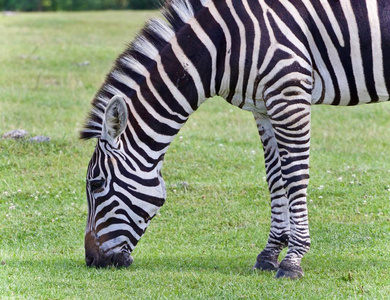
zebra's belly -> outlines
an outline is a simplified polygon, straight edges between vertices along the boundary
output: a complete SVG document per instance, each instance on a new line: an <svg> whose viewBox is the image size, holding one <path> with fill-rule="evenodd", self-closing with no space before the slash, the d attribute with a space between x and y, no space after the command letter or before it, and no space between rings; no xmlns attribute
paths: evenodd
<svg viewBox="0 0 390 300"><path fill-rule="evenodd" d="M359 76L364 78L364 74L357 74L348 76L344 71L339 73L336 81L329 76L328 70L319 70L313 72L314 81L312 93L312 104L322 104L344 106L356 105L379 102L384 102L389 101L390 94L387 90L384 78L382 76L382 80L377 80L378 84L373 85L369 85L363 80L357 81L355 76Z"/></svg>

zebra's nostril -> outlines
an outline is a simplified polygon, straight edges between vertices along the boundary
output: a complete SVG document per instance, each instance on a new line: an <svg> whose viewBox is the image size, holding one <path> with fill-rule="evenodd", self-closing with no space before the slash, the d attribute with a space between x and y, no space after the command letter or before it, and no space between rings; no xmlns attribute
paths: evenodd
<svg viewBox="0 0 390 300"><path fill-rule="evenodd" d="M85 261L87 266L90 267L94 266L98 266L99 259L99 255L97 251L94 249L87 248L85 252Z"/></svg>
<svg viewBox="0 0 390 300"><path fill-rule="evenodd" d="M84 244L85 248L85 257L86 265L89 267L94 266L98 267L99 266L100 256L96 236L93 232L89 231L85 234L85 240Z"/></svg>
<svg viewBox="0 0 390 300"><path fill-rule="evenodd" d="M87 256L86 259L86 265L89 267L93 266L94 262L95 261L93 256Z"/></svg>

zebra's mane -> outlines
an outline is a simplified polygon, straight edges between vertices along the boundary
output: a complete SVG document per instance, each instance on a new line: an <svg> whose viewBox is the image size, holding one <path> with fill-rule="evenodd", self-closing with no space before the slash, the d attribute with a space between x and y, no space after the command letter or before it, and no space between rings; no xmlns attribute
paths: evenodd
<svg viewBox="0 0 390 300"><path fill-rule="evenodd" d="M152 61L168 43L190 20L194 18L196 13L212 0L167 0L165 4L160 10L166 21L159 18L153 18L148 21L140 32L127 48L117 59L111 71L107 76L105 81L95 96L91 104L92 108L80 133L80 138L84 139L99 138L101 133L105 109L112 96L123 93L112 86L109 81L114 77L116 78L124 75L121 71L125 65L127 70L126 75L130 77L127 79L137 84L144 78L142 75Z"/></svg>

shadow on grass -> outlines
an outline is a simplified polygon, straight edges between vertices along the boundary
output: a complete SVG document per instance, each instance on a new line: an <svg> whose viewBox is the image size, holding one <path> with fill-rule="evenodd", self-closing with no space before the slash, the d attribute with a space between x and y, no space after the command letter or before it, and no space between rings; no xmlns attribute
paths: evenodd
<svg viewBox="0 0 390 300"><path fill-rule="evenodd" d="M64 258L56 256L56 257L45 259L20 259L16 258L8 259L3 260L0 268L9 268L11 269L16 268L19 270L35 269L54 270L70 270L81 269L86 268L85 262L83 260L77 259Z"/></svg>
<svg viewBox="0 0 390 300"><path fill-rule="evenodd" d="M216 272L226 274L236 273L248 275L252 273L252 268L255 258L245 255L241 257L202 256L160 255L162 256L140 257L134 256L134 263L128 268L122 268L118 270L127 270L131 272L146 271L156 272L161 271L167 271L172 272L176 271L201 272ZM56 256L52 258L42 259L38 258L34 259L25 259L13 258L4 260L0 268L9 269L18 269L18 271L38 269L56 272L62 272L79 270L83 272L91 270L99 270L99 272L111 272L119 269L112 267L101 269L91 268L87 267L83 258L77 259Z"/></svg>
<svg viewBox="0 0 390 300"><path fill-rule="evenodd" d="M211 255L200 256L166 255L135 258L134 263L128 268L124 268L118 269L111 267L104 269L97 269L87 267L83 259L62 258L58 257L46 259L34 259L26 260L14 258L4 261L5 265L1 265L0 269L17 270L21 272L38 269L45 270L50 274L60 272L64 274L70 272L79 272L92 274L96 272L100 274L110 272L157 272L163 272L218 273L225 275L253 276L253 274L262 274L267 277L273 277L275 273L266 271L266 272L259 271L253 272L252 267L256 258L246 254L239 257L231 256L227 257ZM327 257L309 256L301 263L306 275L311 277L316 276L335 276L341 279L348 278L349 272L386 274L388 271L388 267L389 263L388 259L374 258L334 257Z"/></svg>
<svg viewBox="0 0 390 300"><path fill-rule="evenodd" d="M339 255L338 257L322 256L309 256L303 260L302 266L306 274L312 274L312 276L328 276L331 274L343 280L350 280L351 274L356 273L363 274L365 273L377 276L381 274L387 274L390 262L388 257L373 257L361 258L343 255Z"/></svg>
<svg viewBox="0 0 390 300"><path fill-rule="evenodd" d="M186 256L182 255L167 255L165 254L160 256L146 257L139 258L135 257L134 263L132 267L137 270L149 270L153 272L160 270L173 271L199 271L216 272L225 274L238 273L243 275L252 273L252 268L255 262L255 257L251 257L250 255L244 255L239 257L229 256L203 255L205 256L190 255Z"/></svg>

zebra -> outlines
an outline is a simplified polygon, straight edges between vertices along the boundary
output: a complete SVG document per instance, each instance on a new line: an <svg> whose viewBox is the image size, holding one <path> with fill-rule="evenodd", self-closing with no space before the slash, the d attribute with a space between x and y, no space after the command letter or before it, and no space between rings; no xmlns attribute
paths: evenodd
<svg viewBox="0 0 390 300"><path fill-rule="evenodd" d="M384 0L169 0L161 10L166 20L155 18L148 21L139 34L118 58L92 102L92 108L80 135L82 139L97 138L97 144L88 167L86 188L88 204L88 217L85 235L86 265L101 267L112 265L119 267L128 266L134 261L130 254L166 199L166 190L161 172L164 156L171 142L192 113L208 98L218 95L233 105L253 113L263 147L267 182L271 200L271 223L267 244L257 257L254 269L276 271L276 277L299 278L304 275L300 262L310 247L310 239L306 196L309 179L309 161L311 105L322 104L345 106L389 101L390 84L390 1ZM279 262L279 254L284 247L289 247L285 257Z"/></svg>

